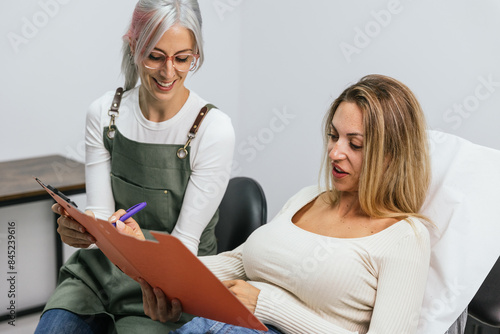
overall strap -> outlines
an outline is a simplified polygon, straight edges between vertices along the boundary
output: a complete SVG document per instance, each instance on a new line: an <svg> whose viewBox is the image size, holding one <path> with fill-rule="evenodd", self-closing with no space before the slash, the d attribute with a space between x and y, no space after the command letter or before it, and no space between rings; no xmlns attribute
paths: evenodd
<svg viewBox="0 0 500 334"><path fill-rule="evenodd" d="M108 138L112 139L114 138L115 128L115 118L118 117L119 113L119 108L121 101L123 93L123 89L124 88L121 87L117 88L117 89L111 105L109 111L108 109L108 114L110 117L110 122L107 133Z"/></svg>
<svg viewBox="0 0 500 334"><path fill-rule="evenodd" d="M188 139L184 147L178 149L177 154L178 158L183 159L187 157L188 153L187 148L192 140L193 139L194 139L199 128L201 123L205 117L208 112L213 108L217 108L215 106L211 104L207 104L201 109L190 130L188 134Z"/></svg>

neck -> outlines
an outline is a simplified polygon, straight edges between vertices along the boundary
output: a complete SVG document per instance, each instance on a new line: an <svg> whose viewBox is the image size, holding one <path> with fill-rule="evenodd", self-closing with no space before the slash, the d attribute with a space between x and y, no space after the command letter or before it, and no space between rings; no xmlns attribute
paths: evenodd
<svg viewBox="0 0 500 334"><path fill-rule="evenodd" d="M337 210L340 217L365 216L367 215L361 208L358 195L358 192L341 192L339 200L337 204Z"/></svg>
<svg viewBox="0 0 500 334"><path fill-rule="evenodd" d="M183 91L179 92L168 101L164 101L152 98L147 91L143 90L142 85L139 91L139 103L141 111L145 118L153 122L161 122L170 119L176 115L188 99L189 95L189 90L185 87Z"/></svg>

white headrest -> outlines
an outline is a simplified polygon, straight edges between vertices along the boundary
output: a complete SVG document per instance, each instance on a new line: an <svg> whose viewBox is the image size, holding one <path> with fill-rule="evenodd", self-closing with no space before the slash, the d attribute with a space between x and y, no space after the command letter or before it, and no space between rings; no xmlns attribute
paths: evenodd
<svg viewBox="0 0 500 334"><path fill-rule="evenodd" d="M438 333L444 333L465 309L472 299L500 255L500 219L499 215L500 201L500 151L476 145L459 137L435 131L428 131L431 152L432 180L428 196L421 212L431 219L437 228L430 228L432 248L430 271L420 320L418 334Z"/></svg>

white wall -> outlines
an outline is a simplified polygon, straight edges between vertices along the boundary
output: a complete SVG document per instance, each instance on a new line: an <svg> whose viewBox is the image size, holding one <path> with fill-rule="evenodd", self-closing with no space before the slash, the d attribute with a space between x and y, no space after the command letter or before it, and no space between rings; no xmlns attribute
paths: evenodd
<svg viewBox="0 0 500 334"><path fill-rule="evenodd" d="M407 84L418 96L427 116L429 127L456 134L476 143L500 149L500 62L500 44L498 36L500 29L500 2L492 0L471 1L408 1L309 1L277 1L254 0L242 2L235 10L243 14L243 50L241 103L239 112L240 120L237 129L242 144L236 154L243 167L243 173L251 175L261 181L269 198L271 214L275 213L285 199L303 185L316 182L321 151L320 124L328 105L348 84L356 81L365 74L378 73L390 75ZM263 129L270 124L274 109L285 110L294 116L281 132L276 131L271 142L259 147L266 147L252 159L244 140L261 132L263 140L269 138Z"/></svg>
<svg viewBox="0 0 500 334"><path fill-rule="evenodd" d="M425 110L430 127L459 135L476 143L500 149L498 130L500 122L500 46L498 35L500 28L500 3L495 0L463 1L446 0L398 1L376 0L354 2L321 0L307 2L294 0L200 0L204 18L207 58L204 67L188 81L188 86L232 116L237 135L237 149L235 153L235 175L249 175L261 182L268 197L270 216L274 215L286 199L301 187L317 181L322 146L320 132L323 115L330 102L350 83L369 73L387 74L404 82L417 94ZM60 154L83 161L83 131L86 107L99 95L122 84L119 70L121 40L136 0L80 1L72 0L19 0L0 3L0 62L2 69L0 80L0 143L0 161L52 154Z"/></svg>

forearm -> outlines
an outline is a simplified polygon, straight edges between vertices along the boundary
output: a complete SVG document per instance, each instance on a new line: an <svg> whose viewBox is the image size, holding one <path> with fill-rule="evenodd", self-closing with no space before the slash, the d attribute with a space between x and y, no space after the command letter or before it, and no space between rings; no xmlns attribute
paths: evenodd
<svg viewBox="0 0 500 334"><path fill-rule="evenodd" d="M213 185L216 179L211 173L197 172L193 172L185 192L183 203L177 222L173 231L172 235L180 239L193 254L197 254L200 239L203 232L213 217L219 206L223 196L230 176L221 172L220 184L215 188Z"/></svg>
<svg viewBox="0 0 500 334"><path fill-rule="evenodd" d="M237 279L248 280L246 276L243 264L242 258L242 254L243 244L232 251L221 253L217 255L199 257L200 261L221 281Z"/></svg>

